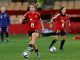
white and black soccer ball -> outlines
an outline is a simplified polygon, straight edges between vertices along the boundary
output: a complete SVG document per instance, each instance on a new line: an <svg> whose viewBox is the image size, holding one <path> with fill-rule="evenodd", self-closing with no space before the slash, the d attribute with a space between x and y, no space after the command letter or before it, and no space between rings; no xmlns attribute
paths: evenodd
<svg viewBox="0 0 80 60"><path fill-rule="evenodd" d="M29 51L24 51L23 54L24 58L28 58L30 54Z"/></svg>
<svg viewBox="0 0 80 60"><path fill-rule="evenodd" d="M49 50L51 52L56 52L56 47L52 46Z"/></svg>

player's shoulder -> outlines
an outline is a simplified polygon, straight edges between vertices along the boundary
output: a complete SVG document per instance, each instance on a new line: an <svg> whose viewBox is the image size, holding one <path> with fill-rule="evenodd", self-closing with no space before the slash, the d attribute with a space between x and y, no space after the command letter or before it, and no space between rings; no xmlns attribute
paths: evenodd
<svg viewBox="0 0 80 60"><path fill-rule="evenodd" d="M39 15L41 14L38 12L34 12Z"/></svg>
<svg viewBox="0 0 80 60"><path fill-rule="evenodd" d="M24 14L29 14L31 12L29 11Z"/></svg>
<svg viewBox="0 0 80 60"><path fill-rule="evenodd" d="M28 15L30 12L31 11L29 11L25 13L24 16Z"/></svg>

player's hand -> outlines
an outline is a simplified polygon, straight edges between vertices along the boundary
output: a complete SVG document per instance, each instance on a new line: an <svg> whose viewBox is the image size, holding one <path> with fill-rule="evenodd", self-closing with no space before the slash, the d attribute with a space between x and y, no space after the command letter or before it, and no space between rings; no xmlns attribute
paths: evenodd
<svg viewBox="0 0 80 60"><path fill-rule="evenodd" d="M1 27L0 30L1 32Z"/></svg>
<svg viewBox="0 0 80 60"><path fill-rule="evenodd" d="M20 18L19 23L22 23L22 19L21 20Z"/></svg>
<svg viewBox="0 0 80 60"><path fill-rule="evenodd" d="M57 29L57 33L60 33L62 31L58 30Z"/></svg>
<svg viewBox="0 0 80 60"><path fill-rule="evenodd" d="M52 28L53 24L50 24L49 27Z"/></svg>
<svg viewBox="0 0 80 60"><path fill-rule="evenodd" d="M69 24L69 27L71 27L71 24Z"/></svg>
<svg viewBox="0 0 80 60"><path fill-rule="evenodd" d="M19 23L22 23L25 18L24 15L21 19L20 17Z"/></svg>
<svg viewBox="0 0 80 60"><path fill-rule="evenodd" d="M51 24L53 22L51 21L47 23Z"/></svg>
<svg viewBox="0 0 80 60"><path fill-rule="evenodd" d="M7 32L9 30L9 26L7 26Z"/></svg>

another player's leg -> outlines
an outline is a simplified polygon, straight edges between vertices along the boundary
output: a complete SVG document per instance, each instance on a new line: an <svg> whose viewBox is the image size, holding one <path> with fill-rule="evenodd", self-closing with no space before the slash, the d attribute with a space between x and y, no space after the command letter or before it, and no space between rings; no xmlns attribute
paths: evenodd
<svg viewBox="0 0 80 60"><path fill-rule="evenodd" d="M65 39L67 37L64 35L66 35L65 31L62 31L61 34L62 39L60 45L60 50L63 50L63 47L65 43Z"/></svg>
<svg viewBox="0 0 80 60"><path fill-rule="evenodd" d="M54 39L51 43L49 47L49 49L55 44L58 39L58 38L57 34L55 37L54 35Z"/></svg>

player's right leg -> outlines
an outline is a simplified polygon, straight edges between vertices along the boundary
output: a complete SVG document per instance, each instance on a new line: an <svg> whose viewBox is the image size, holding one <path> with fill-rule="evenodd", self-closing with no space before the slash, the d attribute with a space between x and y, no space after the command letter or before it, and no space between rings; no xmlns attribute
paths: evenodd
<svg viewBox="0 0 80 60"><path fill-rule="evenodd" d="M30 40L27 50L29 52L31 52L34 47L36 54L37 52L37 57L39 55L39 51L36 45L34 44L36 39L39 35L39 33L33 32L29 33L28 34Z"/></svg>
<svg viewBox="0 0 80 60"><path fill-rule="evenodd" d="M56 34L54 37L54 41L53 39L52 42L50 44L49 49L55 44L58 39L58 36Z"/></svg>
<svg viewBox="0 0 80 60"><path fill-rule="evenodd" d="M28 50L29 52L32 51L33 47L33 44L28 44L27 52ZM32 37L32 33L34 32L28 32L28 37L31 42Z"/></svg>
<svg viewBox="0 0 80 60"><path fill-rule="evenodd" d="M30 52L31 52L33 48L32 49L32 44L28 44L28 48L23 52L24 58L28 58L30 54ZM31 41L32 36L32 32L27 32L29 40Z"/></svg>
<svg viewBox="0 0 80 60"><path fill-rule="evenodd" d="M1 43L3 43L4 39L4 30L2 26L1 28L1 32L0 30L1 34Z"/></svg>

